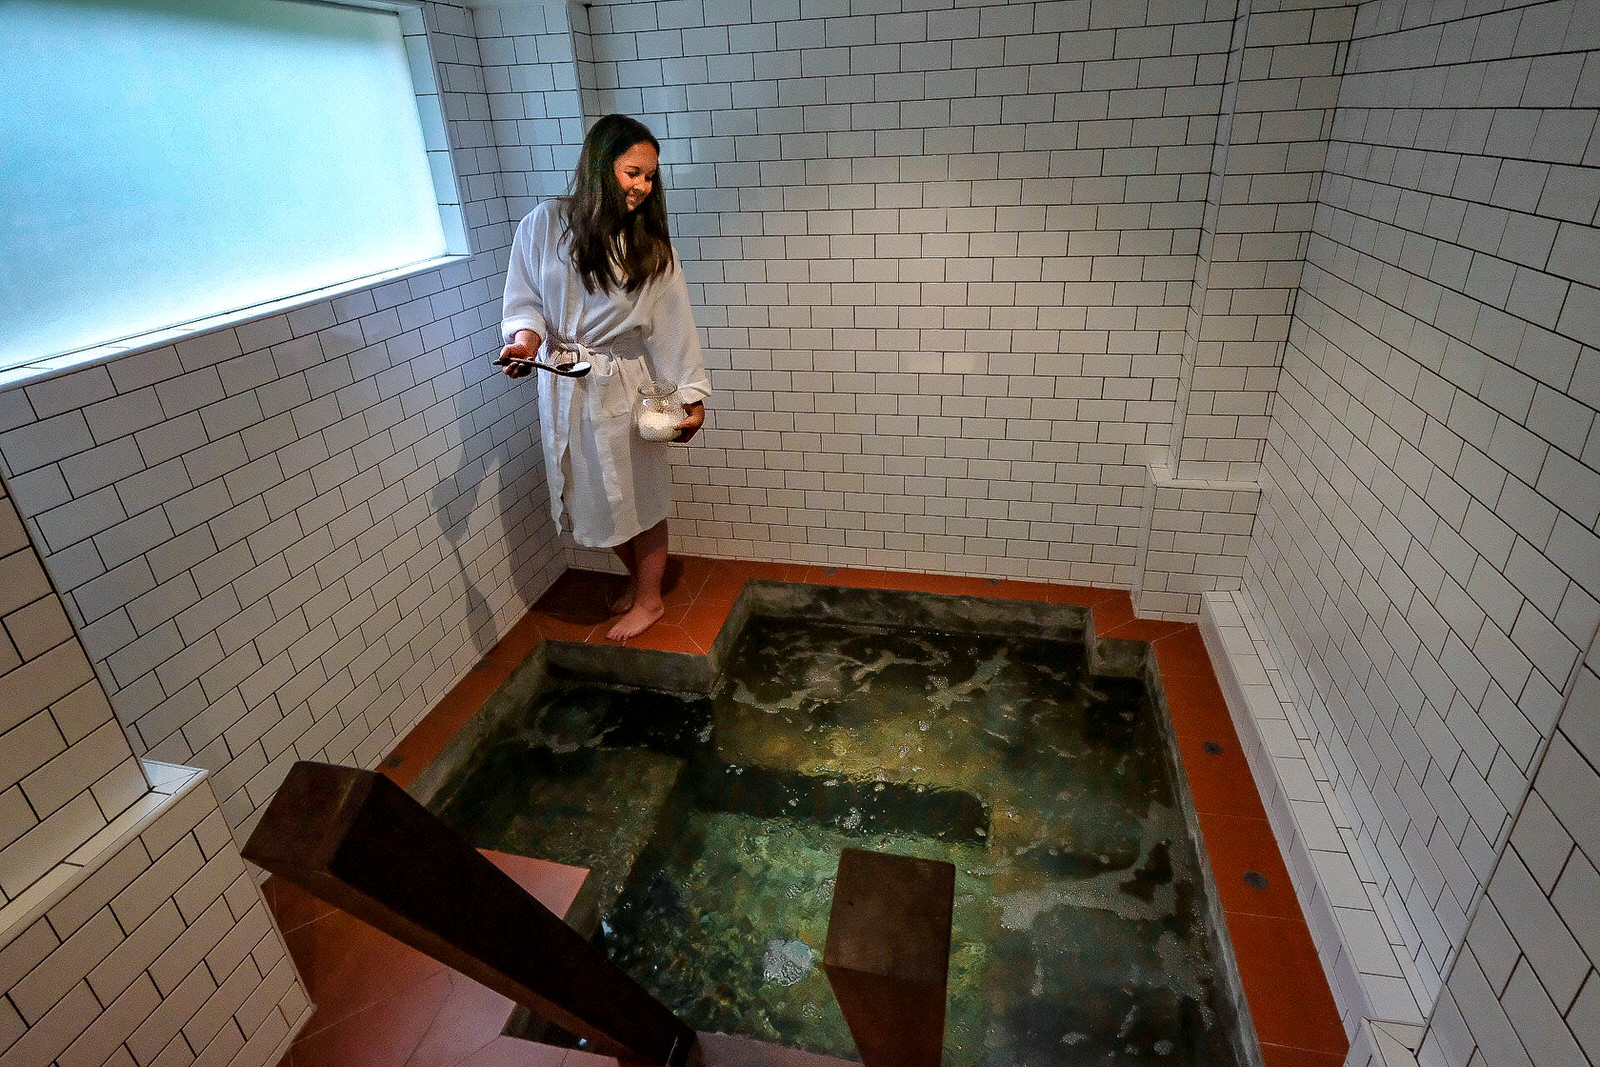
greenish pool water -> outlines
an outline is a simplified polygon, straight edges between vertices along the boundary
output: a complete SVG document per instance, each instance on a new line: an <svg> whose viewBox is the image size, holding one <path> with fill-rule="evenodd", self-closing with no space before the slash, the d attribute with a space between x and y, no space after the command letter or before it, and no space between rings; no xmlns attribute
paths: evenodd
<svg viewBox="0 0 1600 1067"><path fill-rule="evenodd" d="M747 624L710 696L655 692L570 678L556 679L482 745L474 761L435 801L435 809L479 845L587 866L595 873L607 953L691 1025L854 1059L854 1048L820 965L839 850L849 846L950 861L957 871L944 1062L955 1067L1047 1067L1058 1064L1240 1064L1236 1014L1212 952L1203 886L1156 712L1139 681L1090 675L1081 643L1028 637L935 633L758 617Z"/></svg>

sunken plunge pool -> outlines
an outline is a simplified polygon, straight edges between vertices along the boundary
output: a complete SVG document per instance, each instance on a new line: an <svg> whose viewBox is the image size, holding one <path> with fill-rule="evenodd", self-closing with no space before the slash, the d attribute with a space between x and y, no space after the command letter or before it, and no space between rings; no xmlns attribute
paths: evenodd
<svg viewBox="0 0 1600 1067"><path fill-rule="evenodd" d="M1047 1067L1058 1064L1259 1064L1209 874L1197 858L1195 820L1164 713L1150 694L1149 645L1088 637L1082 608L751 581L709 657L546 642L432 765L412 790L476 846L589 867L597 937L609 956L689 1025L855 1060L855 1047L820 964L840 850L848 846L951 862L957 868L943 1062L952 1067Z"/></svg>

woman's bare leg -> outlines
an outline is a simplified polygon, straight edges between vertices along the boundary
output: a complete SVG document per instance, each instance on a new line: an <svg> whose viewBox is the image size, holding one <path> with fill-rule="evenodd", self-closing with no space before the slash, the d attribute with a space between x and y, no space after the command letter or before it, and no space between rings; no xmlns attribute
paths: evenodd
<svg viewBox="0 0 1600 1067"><path fill-rule="evenodd" d="M668 554L668 532L666 519L632 538L628 544L632 560L631 571L634 593L633 602L622 617L616 621L606 635L610 640L625 641L642 633L660 619L664 613L662 585ZM619 551L626 565L629 559Z"/></svg>
<svg viewBox="0 0 1600 1067"><path fill-rule="evenodd" d="M608 608L613 615L620 615L630 610L634 604L637 581L636 576L637 567L633 539L613 547L613 551L625 566L627 573L627 583L624 591L609 603Z"/></svg>

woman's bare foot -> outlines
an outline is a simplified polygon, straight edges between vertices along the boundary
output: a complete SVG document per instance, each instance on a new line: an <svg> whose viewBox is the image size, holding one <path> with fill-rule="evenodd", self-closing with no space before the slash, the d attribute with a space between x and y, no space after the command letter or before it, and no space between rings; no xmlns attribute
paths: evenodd
<svg viewBox="0 0 1600 1067"><path fill-rule="evenodd" d="M633 604L622 617L615 622L606 635L607 639L622 642L642 634L664 615L664 604L658 602L653 606L637 603Z"/></svg>
<svg viewBox="0 0 1600 1067"><path fill-rule="evenodd" d="M608 608L612 615L621 615L631 610L635 602L635 586L631 577L625 590L609 603Z"/></svg>

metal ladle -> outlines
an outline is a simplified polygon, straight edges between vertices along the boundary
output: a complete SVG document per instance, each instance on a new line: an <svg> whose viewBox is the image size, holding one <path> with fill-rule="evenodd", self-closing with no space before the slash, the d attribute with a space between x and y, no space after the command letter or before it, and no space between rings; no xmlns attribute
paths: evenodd
<svg viewBox="0 0 1600 1067"><path fill-rule="evenodd" d="M590 363L586 361L579 361L558 365L550 364L540 361L515 358L502 358L495 361L497 365L504 366L513 364L541 369L557 375L576 378L582 377L588 374L592 368Z"/></svg>

